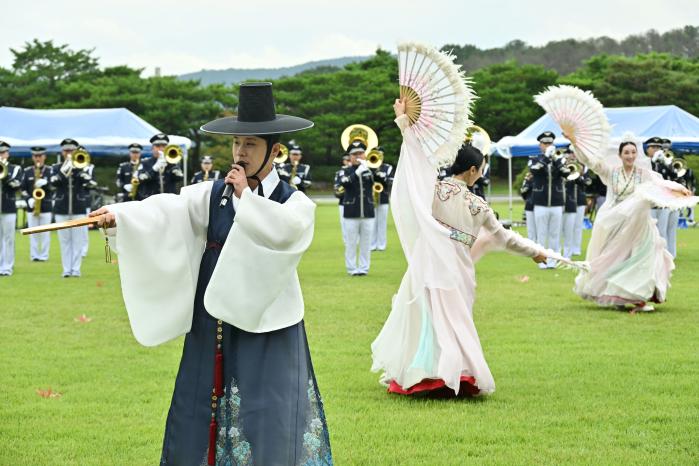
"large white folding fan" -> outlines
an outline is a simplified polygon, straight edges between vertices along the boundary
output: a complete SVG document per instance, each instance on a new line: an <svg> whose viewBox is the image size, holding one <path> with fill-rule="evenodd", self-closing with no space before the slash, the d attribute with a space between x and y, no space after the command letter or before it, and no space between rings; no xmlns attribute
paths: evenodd
<svg viewBox="0 0 699 466"><path fill-rule="evenodd" d="M550 87L545 91L535 96L534 99L561 128L565 136L574 143L575 147L581 150L589 157L599 157L605 155L608 148L611 129L602 105L589 91L585 91L574 86L564 85Z"/></svg>
<svg viewBox="0 0 699 466"><path fill-rule="evenodd" d="M426 153L431 154L441 163L452 161L464 140L466 128L471 124L470 117L472 104L476 97L463 71L453 61L454 57L429 46L412 42L400 44L398 50L400 96L406 105L406 111L410 124Z"/></svg>

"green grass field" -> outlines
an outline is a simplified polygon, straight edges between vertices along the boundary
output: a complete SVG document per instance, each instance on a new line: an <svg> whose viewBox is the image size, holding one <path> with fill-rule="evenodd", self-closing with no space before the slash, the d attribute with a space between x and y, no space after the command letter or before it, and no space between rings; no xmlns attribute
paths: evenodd
<svg viewBox="0 0 699 466"><path fill-rule="evenodd" d="M335 462L341 465L585 464L699 464L699 296L695 290L699 277L699 230L679 231L679 257L668 300L656 313L635 315L594 306L577 298L571 291L574 273L566 271L541 271L528 259L501 254L490 256L479 263L475 318L488 362L496 380L497 392L487 398L455 401L410 399L390 395L377 383L378 375L370 372L370 344L382 326L406 265L394 230L390 231L388 251L372 255L371 275L363 278L345 275L336 206L322 206L317 209L316 238L299 271L306 301L306 321L317 378L324 398ZM62 279L55 234L50 263L29 263L27 238L18 238L15 276L0 279L0 465L157 465L163 432L181 349L182 339L152 349L139 346L131 335L120 292L117 266L104 264L102 238L93 231L89 256L84 262L82 279ZM50 388L63 396L45 399L36 393ZM93 320L85 323L74 320L83 313Z"/></svg>

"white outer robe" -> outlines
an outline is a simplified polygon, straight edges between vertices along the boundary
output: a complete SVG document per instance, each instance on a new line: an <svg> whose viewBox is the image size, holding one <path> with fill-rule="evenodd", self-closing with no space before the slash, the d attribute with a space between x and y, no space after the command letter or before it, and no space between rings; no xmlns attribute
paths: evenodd
<svg viewBox="0 0 699 466"><path fill-rule="evenodd" d="M122 292L133 333L138 342L146 346L155 346L189 332L191 328L194 301L201 258L206 246L210 196L213 183L203 183L182 188L180 195L164 194L152 196L143 201L121 203L107 206L115 214L117 228L107 230L112 247L118 255ZM236 202L236 216L204 296L205 307L212 316L245 331L256 333L269 332L296 324L303 319L304 305L296 268L304 252L310 245L313 237L315 204L300 192L296 192L283 204L255 194L248 187ZM276 173L262 180L266 197L271 194L278 181Z"/></svg>

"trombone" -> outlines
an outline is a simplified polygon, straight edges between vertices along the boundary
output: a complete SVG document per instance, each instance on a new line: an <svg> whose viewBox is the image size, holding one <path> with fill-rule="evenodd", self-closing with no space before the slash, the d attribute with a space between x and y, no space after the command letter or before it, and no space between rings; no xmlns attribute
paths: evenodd
<svg viewBox="0 0 699 466"><path fill-rule="evenodd" d="M178 164L181 160L183 156L183 151L178 145L174 144L169 144L171 145L166 146L164 150L165 161L166 160L168 164Z"/></svg>

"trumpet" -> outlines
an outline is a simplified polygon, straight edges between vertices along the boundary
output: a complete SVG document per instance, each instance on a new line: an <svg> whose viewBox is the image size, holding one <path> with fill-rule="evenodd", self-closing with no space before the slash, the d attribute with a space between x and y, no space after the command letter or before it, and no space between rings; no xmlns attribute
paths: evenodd
<svg viewBox="0 0 699 466"><path fill-rule="evenodd" d="M178 145L174 144L169 144L171 145L166 146L164 150L165 161L166 160L168 164L176 164L180 162L183 156L183 151Z"/></svg>
<svg viewBox="0 0 699 466"><path fill-rule="evenodd" d="M383 163L384 157L383 153L375 149L371 149L367 157L367 167L371 169L378 169Z"/></svg>
<svg viewBox="0 0 699 466"><path fill-rule="evenodd" d="M684 159L680 158L675 158L672 162L671 166L675 174L678 178L682 178L686 174L688 167L687 163Z"/></svg>
<svg viewBox="0 0 699 466"><path fill-rule="evenodd" d="M86 150L80 149L71 154L71 158L73 165L73 167L79 170L85 168L90 165L91 161L89 153Z"/></svg>
<svg viewBox="0 0 699 466"><path fill-rule="evenodd" d="M285 145L280 143L280 149L279 153L276 158L275 156L274 163L278 164L282 164L285 163L288 158L288 153L289 153L288 149Z"/></svg>
<svg viewBox="0 0 699 466"><path fill-rule="evenodd" d="M581 177L582 171L582 166L576 162L572 162L565 165L565 168L570 172L566 177L566 181L574 181Z"/></svg>
<svg viewBox="0 0 699 466"><path fill-rule="evenodd" d="M4 179L8 174L8 166L9 162L6 160L0 160L0 180Z"/></svg>

